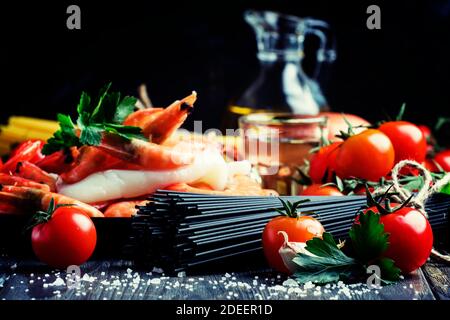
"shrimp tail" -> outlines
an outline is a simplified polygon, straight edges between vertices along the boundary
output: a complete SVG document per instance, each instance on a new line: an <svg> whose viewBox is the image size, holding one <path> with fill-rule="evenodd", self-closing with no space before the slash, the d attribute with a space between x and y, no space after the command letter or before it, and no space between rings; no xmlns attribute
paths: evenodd
<svg viewBox="0 0 450 320"><path fill-rule="evenodd" d="M197 94L194 90L192 94L181 100L177 100L165 109L157 108L146 109L137 111L128 116L124 123L126 125L131 125L141 127L144 135L144 136L148 138L152 143L159 144L163 143L183 124L187 117L193 110L193 106L197 98Z"/></svg>

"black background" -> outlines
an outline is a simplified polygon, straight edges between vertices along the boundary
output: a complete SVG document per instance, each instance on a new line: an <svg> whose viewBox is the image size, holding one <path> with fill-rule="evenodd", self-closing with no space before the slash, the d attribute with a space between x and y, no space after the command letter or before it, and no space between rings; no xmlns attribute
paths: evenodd
<svg viewBox="0 0 450 320"><path fill-rule="evenodd" d="M1 42L0 56L2 84L1 121L5 122L9 115L16 114L53 118L57 112L72 113L82 89L94 93L108 81L112 80L114 89L130 94L136 94L137 85L145 82L155 105L164 106L196 89L200 96L192 119L204 120L204 128L219 127L223 111L228 103L239 96L257 74L256 45L253 32L242 18L243 11L248 8L268 9L301 16L310 16L328 21L336 34L338 59L330 71L330 78L325 87L327 97L333 110L355 113L372 120L380 120L386 111L394 116L402 102L407 102L407 119L431 125L439 115L450 116L450 4L450 0L418 1L302 1L186 1L182 2L156 1L127 1L113 2L100 1L20 2L7 5L1 4ZM81 6L81 30L67 30L66 25L66 7L72 3ZM381 30L366 29L367 9L368 4L378 4L381 8Z"/></svg>

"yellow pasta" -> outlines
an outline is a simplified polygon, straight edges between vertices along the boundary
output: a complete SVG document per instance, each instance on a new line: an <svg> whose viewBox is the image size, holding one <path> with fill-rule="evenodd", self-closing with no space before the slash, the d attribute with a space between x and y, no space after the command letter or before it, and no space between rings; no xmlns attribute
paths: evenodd
<svg viewBox="0 0 450 320"><path fill-rule="evenodd" d="M0 141L10 143L21 142L25 140L32 139L39 139L46 140L52 136L53 132L47 132L36 130L32 130L25 128L19 127L5 126L1 126L0 129L1 130L0 135Z"/></svg>
<svg viewBox="0 0 450 320"><path fill-rule="evenodd" d="M13 127L17 127L26 128L33 131L39 131L48 132L53 134L59 127L58 122L50 120L34 118L21 116L11 116L8 122L9 126Z"/></svg>

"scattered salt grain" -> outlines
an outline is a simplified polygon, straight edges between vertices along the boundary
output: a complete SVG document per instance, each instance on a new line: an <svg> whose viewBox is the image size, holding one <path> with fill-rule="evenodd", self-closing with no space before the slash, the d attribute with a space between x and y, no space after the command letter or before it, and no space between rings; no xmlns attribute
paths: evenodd
<svg viewBox="0 0 450 320"><path fill-rule="evenodd" d="M65 284L64 280L63 279L58 277L58 279L57 277L53 283L50 283L47 285L52 286L64 286Z"/></svg>
<svg viewBox="0 0 450 320"><path fill-rule="evenodd" d="M293 279L290 278L286 280L282 283L283 286L288 287L297 287L300 285Z"/></svg>

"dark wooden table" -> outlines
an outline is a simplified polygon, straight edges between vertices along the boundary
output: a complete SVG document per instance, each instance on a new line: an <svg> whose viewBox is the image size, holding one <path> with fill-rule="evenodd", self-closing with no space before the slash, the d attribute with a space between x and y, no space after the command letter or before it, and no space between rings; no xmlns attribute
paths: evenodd
<svg viewBox="0 0 450 320"><path fill-rule="evenodd" d="M39 299L91 299L100 300L145 299L153 300L164 299L190 300L195 299L221 300L248 299L254 300L303 299L340 299L375 299L430 300L441 299L450 300L450 267L433 261L428 263L420 270L393 285L385 286L380 289L370 289L364 284L355 284L349 285L341 283L323 286L305 285L297 285L286 277L267 270L245 270L234 273L198 274L194 276L181 274L175 277L168 277L156 271L138 269L130 260L108 260L90 261L81 267L82 277L78 288L67 288L66 272L58 272L32 260L22 260L5 257L0 257L0 299L6 300Z"/></svg>

